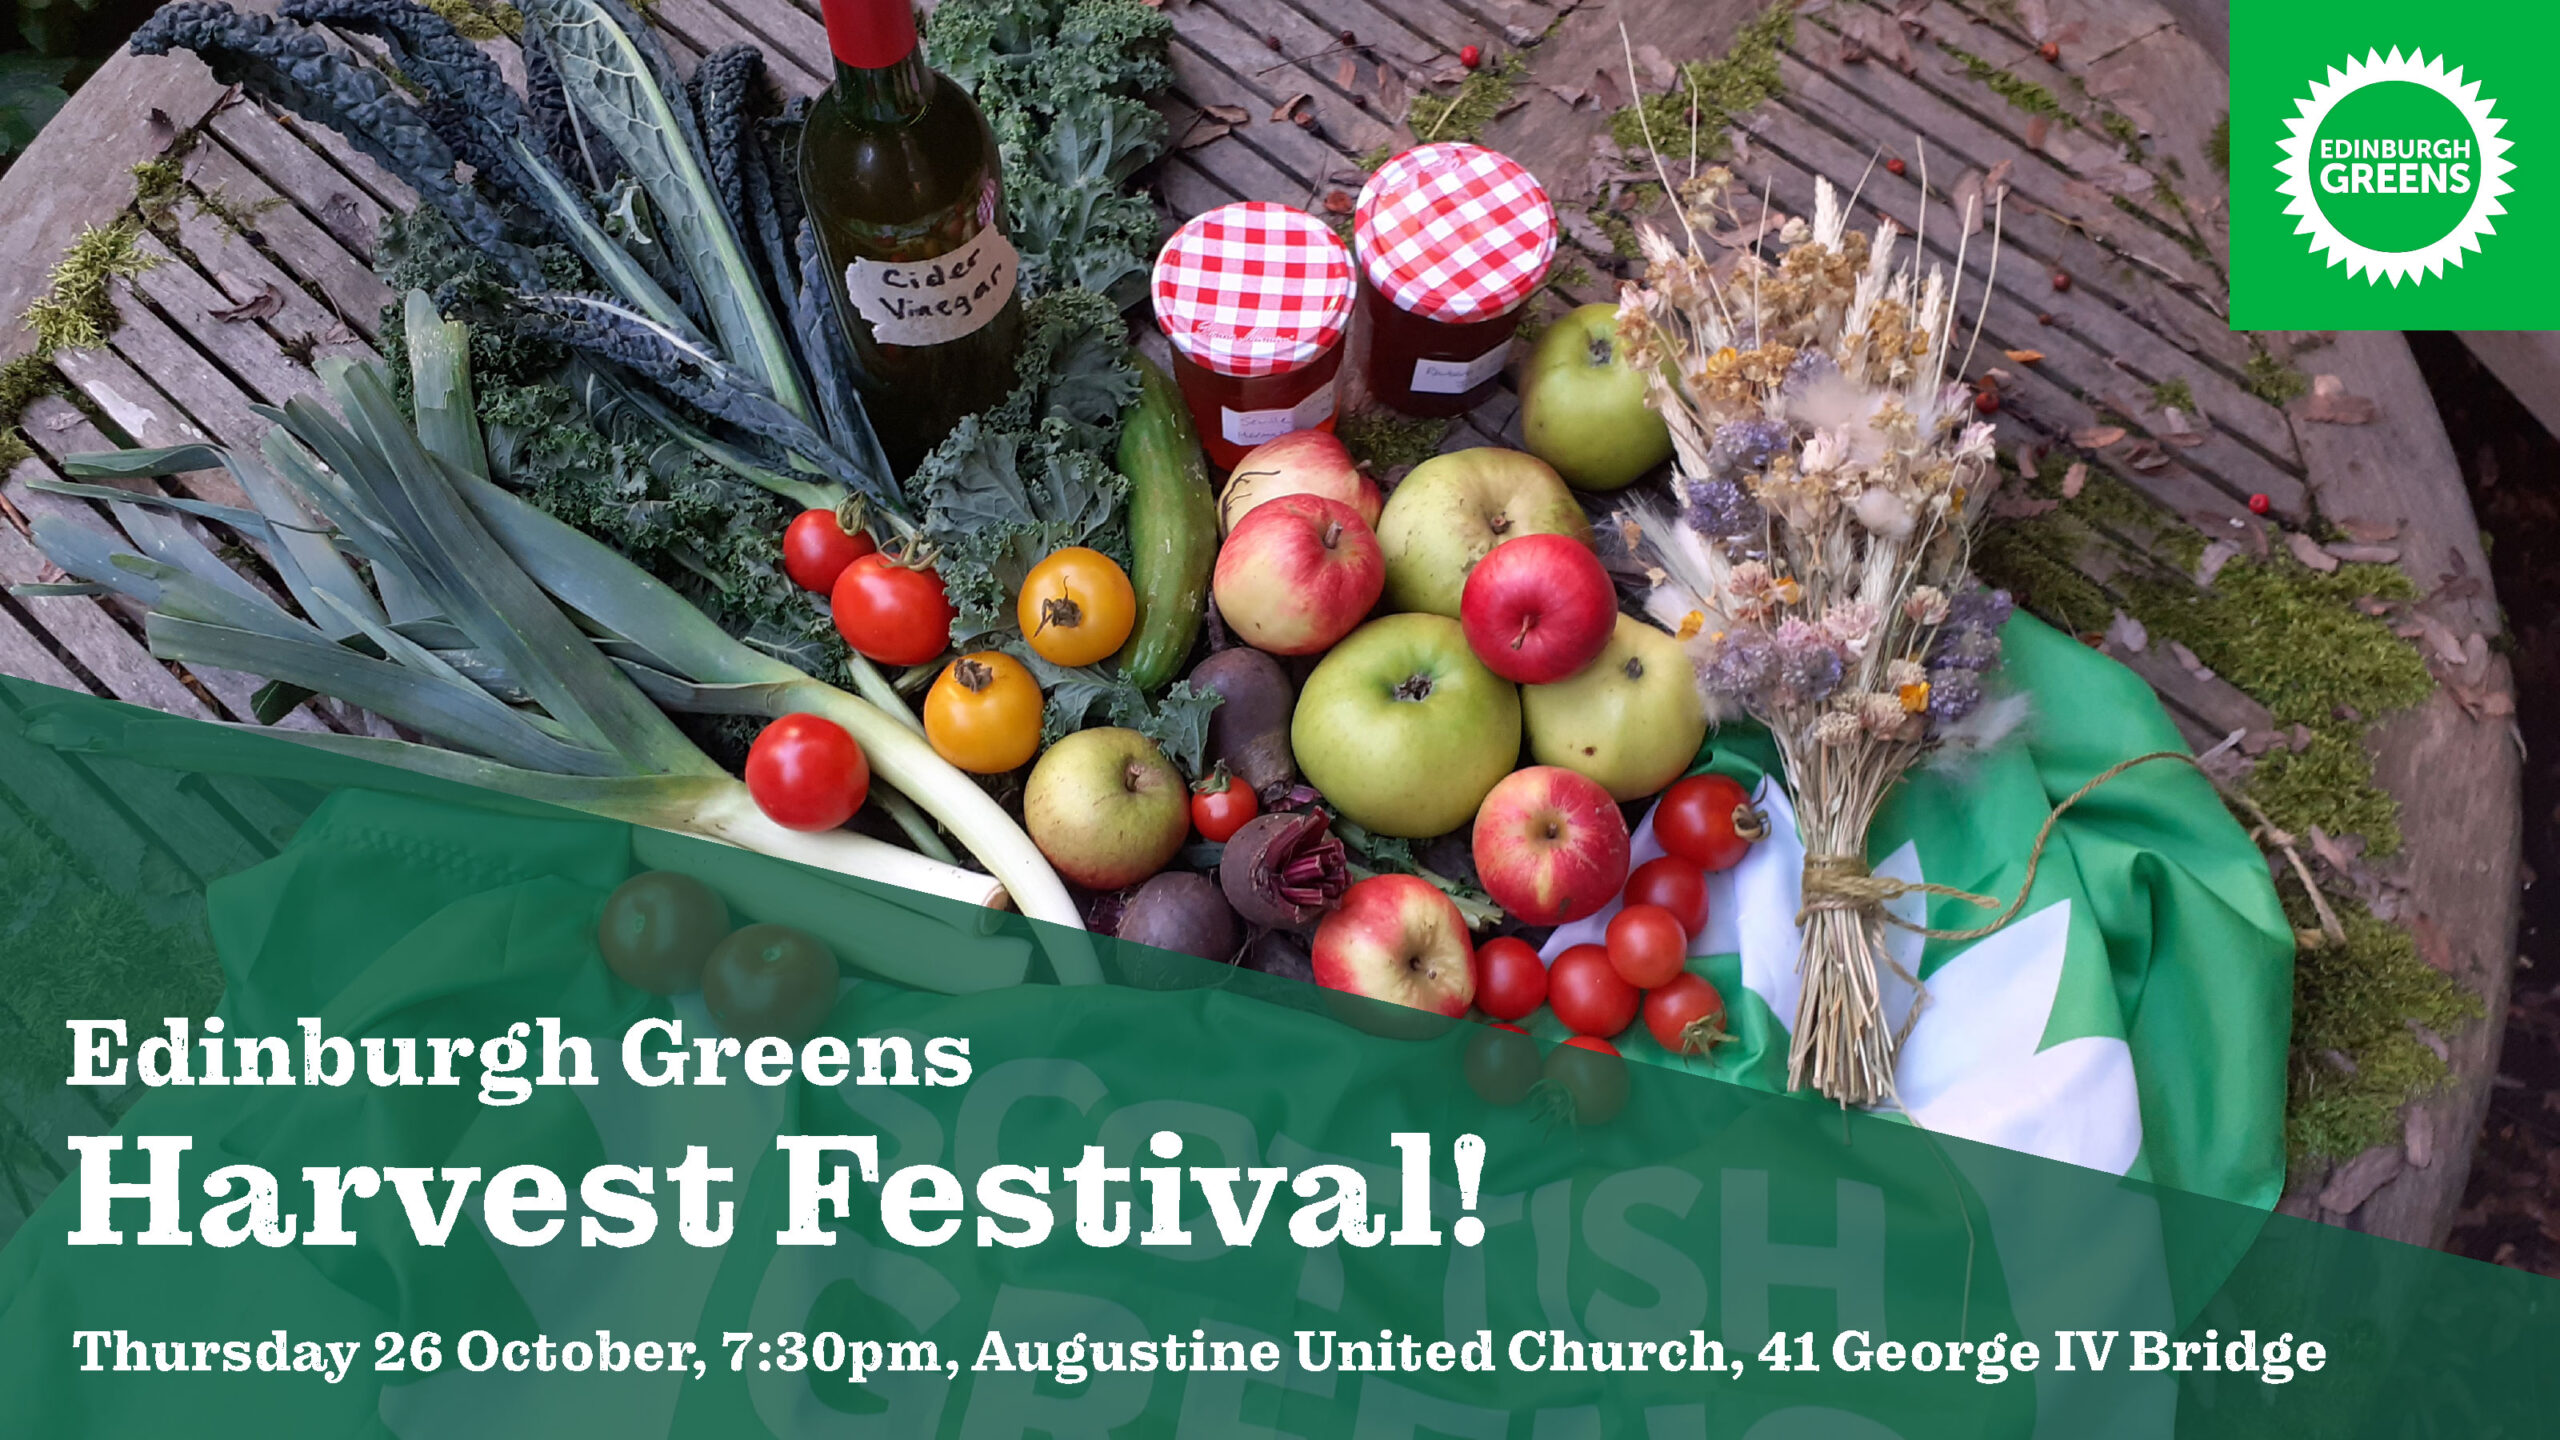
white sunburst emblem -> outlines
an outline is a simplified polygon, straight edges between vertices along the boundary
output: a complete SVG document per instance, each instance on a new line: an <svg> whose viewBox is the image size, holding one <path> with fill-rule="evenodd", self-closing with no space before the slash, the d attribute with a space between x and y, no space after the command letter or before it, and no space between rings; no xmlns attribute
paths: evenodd
<svg viewBox="0 0 2560 1440"><path fill-rule="evenodd" d="M2393 49L2386 55L2377 49L2328 71L2327 80L2312 83L2308 98L2295 101L2298 115L2285 121L2289 135L2278 143L2285 156L2275 167L2284 178L2278 190L2291 199L2285 213L2300 217L2295 234L2309 236L2313 255L2326 253L2329 266L2345 265L2350 278L2362 274L2370 285L2386 279L2396 288L2404 278L2415 284L2442 273L2446 264L2463 265L2465 252L2479 252L2481 238L2495 233L2494 217L2507 213L2499 198L2513 191L2503 177L2515 167L2503 158L2512 143L2498 137L2506 122L2493 115L2493 101L2480 96L2480 82L2464 83L2461 66L2448 70L2442 54L2430 61L2421 52ZM2408 250L2379 250L2345 235L2323 210L2316 184L2313 148L2323 123L2340 102L2368 86L2394 81L2419 85L2448 101L2464 117L2479 165L2472 202L2457 223L2431 243Z"/></svg>

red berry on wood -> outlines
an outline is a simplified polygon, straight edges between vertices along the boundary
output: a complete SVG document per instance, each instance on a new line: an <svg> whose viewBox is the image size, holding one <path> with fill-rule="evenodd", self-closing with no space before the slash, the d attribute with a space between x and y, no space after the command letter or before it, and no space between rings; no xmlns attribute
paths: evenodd
<svg viewBox="0 0 2560 1440"><path fill-rule="evenodd" d="M2254 493L2249 496L2247 503L2248 508L2254 515L2264 515L2269 513L2272 507L2270 497L2263 493Z"/></svg>
<svg viewBox="0 0 2560 1440"><path fill-rule="evenodd" d="M1898 157L1891 157L1885 163L1885 167L1890 175L1901 176L1905 174L1907 169L1906 162Z"/></svg>
<svg viewBox="0 0 2560 1440"><path fill-rule="evenodd" d="M1987 388L1978 392L1974 400L1974 406L1979 414L1987 416L1998 412L2001 403L1997 391Z"/></svg>
<svg viewBox="0 0 2560 1440"><path fill-rule="evenodd" d="M2041 57L2049 63L2059 63L2060 49L2058 43L2049 41L2041 45L2038 52Z"/></svg>
<svg viewBox="0 0 2560 1440"><path fill-rule="evenodd" d="M1479 68L1482 60L1482 52L1479 46L1469 43L1460 50L1459 59L1464 67L1471 70Z"/></svg>
<svg viewBox="0 0 2560 1440"><path fill-rule="evenodd" d="M2066 292L2071 289L2072 281L2067 272L2057 271L2052 274L2051 280L2052 288L2058 292Z"/></svg>
<svg viewBox="0 0 2560 1440"><path fill-rule="evenodd" d="M2037 321L2040 326L2051 326L2054 322L2054 317L2048 312L2040 312L2037 316Z"/></svg>

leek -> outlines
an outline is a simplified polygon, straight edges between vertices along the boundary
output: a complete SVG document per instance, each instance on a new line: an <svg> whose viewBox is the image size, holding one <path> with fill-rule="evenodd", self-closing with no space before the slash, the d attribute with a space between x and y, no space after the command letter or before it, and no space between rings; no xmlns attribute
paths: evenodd
<svg viewBox="0 0 2560 1440"><path fill-rule="evenodd" d="M416 292L407 301L407 339L417 398L414 424L400 415L379 364L326 364L321 377L343 421L310 400L260 412L275 423L261 461L194 446L73 458L64 467L75 477L164 475L207 466L256 467L262 483L247 487L257 513L207 514L329 582L291 587L302 615L246 584L182 528L150 513L161 497L115 492L129 529L154 519L166 542L159 557L112 551L91 532L47 518L36 523L37 542L77 580L128 595L151 607L145 634L161 658L241 669L359 704L455 748L352 736L288 734L300 743L983 905L1007 903L1033 919L1081 930L1074 900L1021 828L969 777L943 761L905 719L732 637L686 600L622 556L494 484L472 402L465 331ZM931 815L990 873L981 874L850 832L783 831L669 720L667 710L776 716L803 711L836 721L858 740L880 782ZM1042 941L1062 982L1093 983L1101 974L1089 942L1051 931ZM411 597L398 616L389 602L395 589Z"/></svg>

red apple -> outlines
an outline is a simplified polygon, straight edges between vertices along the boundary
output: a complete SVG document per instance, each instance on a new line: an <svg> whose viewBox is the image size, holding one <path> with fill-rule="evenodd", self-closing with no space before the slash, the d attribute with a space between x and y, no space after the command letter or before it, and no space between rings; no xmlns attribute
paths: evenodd
<svg viewBox="0 0 2560 1440"><path fill-rule="evenodd" d="M1481 805L1473 827L1473 855L1482 883L1493 900L1528 925L1558 926L1594 914L1617 895L1627 879L1630 841L1623 815L1604 787L1579 773L1553 765L1518 770L1497 784Z"/></svg>
<svg viewBox="0 0 2560 1440"><path fill-rule="evenodd" d="M1473 1000L1472 945L1464 918L1448 895L1415 875L1380 874L1355 883L1317 928L1311 957L1316 981L1325 987L1451 1017L1462 1016Z"/></svg>
<svg viewBox="0 0 2560 1440"><path fill-rule="evenodd" d="M1262 504L1285 495L1304 493L1320 495L1351 505L1374 531L1383 508L1383 498L1376 484L1359 470L1343 441L1329 431L1305 430L1280 436L1248 452L1233 469L1219 500L1221 534L1230 533L1247 514Z"/></svg>
<svg viewBox="0 0 2560 1440"><path fill-rule="evenodd" d="M1384 583L1384 560L1372 530L1351 506L1309 493L1268 500L1242 519L1220 549L1213 574L1213 591L1219 610L1238 637L1259 650L1281 655L1313 654L1328 649L1355 628L1376 603Z"/></svg>
<svg viewBox="0 0 2560 1440"><path fill-rule="evenodd" d="M1519 536L1497 545L1469 572L1461 595L1460 616L1470 648L1494 673L1521 684L1551 684L1565 679L1587 666L1608 645L1617 619L1616 594L1610 578L1591 549L1574 537L1542 533Z"/></svg>

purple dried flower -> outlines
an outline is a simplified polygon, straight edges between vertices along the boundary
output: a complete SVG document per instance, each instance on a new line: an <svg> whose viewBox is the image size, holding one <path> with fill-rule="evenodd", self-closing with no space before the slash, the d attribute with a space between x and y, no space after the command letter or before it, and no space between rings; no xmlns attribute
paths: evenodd
<svg viewBox="0 0 2560 1440"><path fill-rule="evenodd" d="M1704 669L1704 680L1709 689L1749 707L1759 706L1777 678L1778 653L1765 635L1755 631L1741 631L1728 636Z"/></svg>
<svg viewBox="0 0 2560 1440"><path fill-rule="evenodd" d="M1683 520L1691 529L1710 538L1729 539L1746 537L1762 531L1766 520L1764 509L1736 481L1729 479L1682 481Z"/></svg>
<svg viewBox="0 0 2560 1440"><path fill-rule="evenodd" d="M2001 643L1995 631L1976 625L1950 625L1940 631L1932 648L1930 659L1933 665L1970 671L1982 671L1994 668L2000 663Z"/></svg>
<svg viewBox="0 0 2560 1440"><path fill-rule="evenodd" d="M1840 655L1825 644L1795 649L1782 649L1779 670L1779 690L1783 703L1800 706L1820 704L1839 687L1844 667Z"/></svg>
<svg viewBox="0 0 2560 1440"><path fill-rule="evenodd" d="M2008 591L1974 585L1958 593L1950 599L1946 625L1950 628L1976 628L1996 633L2011 617L2014 607Z"/></svg>
<svg viewBox="0 0 2560 1440"><path fill-rule="evenodd" d="M1839 373L1837 364L1829 353L1816 349L1807 349L1799 352L1789 366L1781 386L1783 393L1795 394L1820 381L1835 376Z"/></svg>
<svg viewBox="0 0 2560 1440"><path fill-rule="evenodd" d="M1981 678L1974 670L1948 667L1932 670L1929 680L1928 712L1933 722L1942 725L1954 723L1967 717L1980 705L1984 694Z"/></svg>
<svg viewBox="0 0 2560 1440"><path fill-rule="evenodd" d="M1711 473L1722 474L1735 469L1764 470L1773 458L1786 452L1792 440L1786 425L1766 419L1732 421L1718 427L1707 457Z"/></svg>

